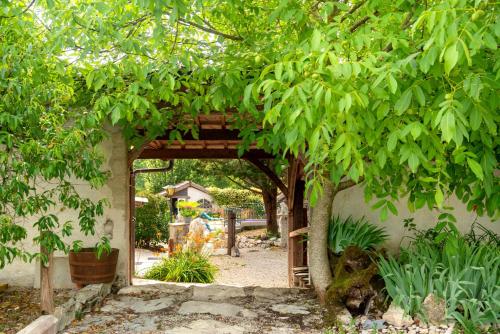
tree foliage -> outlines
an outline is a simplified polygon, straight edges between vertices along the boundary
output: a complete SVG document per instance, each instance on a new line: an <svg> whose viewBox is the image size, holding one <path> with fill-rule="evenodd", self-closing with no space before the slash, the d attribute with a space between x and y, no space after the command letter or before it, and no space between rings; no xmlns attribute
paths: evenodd
<svg viewBox="0 0 500 334"><path fill-rule="evenodd" d="M210 194L213 198L216 204L221 207L251 208L255 206L255 203L262 203L262 197L249 190L244 189L224 188L220 188L210 187L208 189Z"/></svg>
<svg viewBox="0 0 500 334"><path fill-rule="evenodd" d="M137 208L135 212L135 238L136 246L148 248L153 247L157 247L162 243L168 243L169 235L169 228L168 224L169 220L169 209L167 199L161 196L155 195L147 195L148 202Z"/></svg>
<svg viewBox="0 0 500 334"><path fill-rule="evenodd" d="M103 140L102 122L92 114L73 105L78 95L74 87L75 74L71 68L65 68L66 62L57 58L63 50L55 45L48 48L33 15L23 12L15 5L3 5L3 15L0 11L0 56L3 60L0 71L0 269L17 257L29 262L37 257L46 262L48 258L23 242L28 236L28 225L32 225L37 232L33 238L33 243L46 249L49 253L55 250L68 251L70 247L78 248L78 242L69 244L64 239L71 235L76 222L85 235L94 234L97 217L103 214L106 200L92 201L79 193L74 184L85 182L93 188L102 187L108 175L100 169L103 160L95 146ZM58 213L64 210L73 210L79 221L61 221Z"/></svg>
<svg viewBox="0 0 500 334"><path fill-rule="evenodd" d="M374 208L381 209L382 218L397 211L392 201L407 195L410 209L441 206L452 192L480 214L498 215L500 198L498 170L498 40L500 33L497 2L485 0L319 1L280 0L262 1L222 0L188 1L117 0L113 1L6 1L0 12L2 65L0 69L1 109L2 183L2 248L5 255L5 240L23 240L24 234L11 219L41 212L46 218L37 224L49 247L60 245L54 217L45 215L56 199L69 207L81 210L80 226L90 232L96 215L102 212L102 204L93 204L78 196L65 181L71 175L100 186L104 181L94 147L102 138L101 126L106 120L121 127L133 150L171 127L171 139L178 139L183 132L198 134L191 117L210 112L229 112L244 141L241 152L253 142L270 152L283 156L290 153L306 161L306 176L313 204L326 177L338 185L343 181L364 182L366 198L380 197ZM34 183L43 179L60 184L50 195L33 194Z"/></svg>
<svg viewBox="0 0 500 334"><path fill-rule="evenodd" d="M229 181L218 175L214 175L207 166L207 161L192 159L194 160L175 160L174 165L172 170L166 172L152 173L145 173L137 174L136 179L136 189L138 193L160 193L166 185L174 185L188 180L206 187L228 187L232 184ZM166 167L169 163L159 160L136 160L134 163L134 169L143 168L153 168Z"/></svg>

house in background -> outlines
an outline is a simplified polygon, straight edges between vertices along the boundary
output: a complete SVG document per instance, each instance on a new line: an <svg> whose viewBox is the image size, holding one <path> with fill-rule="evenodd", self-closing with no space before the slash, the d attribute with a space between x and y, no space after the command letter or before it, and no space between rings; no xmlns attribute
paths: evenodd
<svg viewBox="0 0 500 334"><path fill-rule="evenodd" d="M184 181L172 186L167 186L163 187L164 190L157 195L164 196L171 199L171 203L175 216L178 212L176 203L183 200L188 201L195 202L199 202L199 207L207 210L212 208L213 198L209 193L207 189L202 186L191 181ZM173 188L173 193L169 197L167 192L169 188Z"/></svg>

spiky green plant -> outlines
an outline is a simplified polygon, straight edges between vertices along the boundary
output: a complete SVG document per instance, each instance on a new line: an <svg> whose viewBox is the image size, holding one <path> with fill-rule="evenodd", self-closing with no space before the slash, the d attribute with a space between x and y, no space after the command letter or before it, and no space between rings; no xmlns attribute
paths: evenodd
<svg viewBox="0 0 500 334"><path fill-rule="evenodd" d="M190 283L194 282L199 283L213 283L217 269L213 264L211 264L207 256L194 252L188 251L175 253L172 257L164 259L146 272L143 278L172 282L183 282Z"/></svg>
<svg viewBox="0 0 500 334"><path fill-rule="evenodd" d="M383 228L376 226L367 221L364 217L356 220L351 215L347 219L343 219L338 216L331 219L329 226L328 239L328 247L333 253L338 254L342 252L347 247L351 245L357 246L364 250L372 249L382 244L388 237L388 236Z"/></svg>
<svg viewBox="0 0 500 334"><path fill-rule="evenodd" d="M419 239L406 249L402 249L399 259L392 257L379 259L379 271L385 282L387 292L394 302L411 315L419 315L425 319L425 315L422 310L422 303L426 296L431 293L445 300L448 318L457 320L468 332L475 332L480 325L497 323L500 319L500 248L492 244L471 243L463 236L451 234L441 245L427 239Z"/></svg>

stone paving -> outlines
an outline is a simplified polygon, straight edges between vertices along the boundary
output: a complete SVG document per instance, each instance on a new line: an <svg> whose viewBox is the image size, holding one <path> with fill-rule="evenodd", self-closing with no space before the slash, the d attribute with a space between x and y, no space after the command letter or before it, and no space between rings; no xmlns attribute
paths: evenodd
<svg viewBox="0 0 500 334"><path fill-rule="evenodd" d="M209 334L249 334L268 333L275 334L322 333L322 317L320 308L313 296L307 290L280 288L242 287L216 285L157 283L159 284L140 285L123 288L117 294L109 296L101 307L86 315L80 321L76 321L62 332L69 334L101 333L106 334L116 333Z"/></svg>

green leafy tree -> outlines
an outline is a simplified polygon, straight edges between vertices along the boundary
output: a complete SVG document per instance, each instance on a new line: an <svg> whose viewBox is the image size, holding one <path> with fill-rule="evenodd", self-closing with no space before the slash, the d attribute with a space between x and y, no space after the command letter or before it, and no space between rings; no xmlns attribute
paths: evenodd
<svg viewBox="0 0 500 334"><path fill-rule="evenodd" d="M94 234L97 217L103 214L106 200L93 201L81 195L74 186L75 182L84 182L95 188L102 186L107 178L107 174L101 171L102 158L95 146L103 140L102 121L74 105L76 94L73 87L73 71L65 69L65 62L58 58L60 47L48 48L32 13L24 11L19 5L7 5L0 14L0 56L3 60L0 71L0 269L18 258L27 262L41 261L42 311L50 314L54 308L49 274L53 251L67 251L79 248L79 242L70 243L65 240L70 236L76 224L85 235ZM58 213L64 210L73 210L79 221L61 221ZM29 227L36 231L31 243L39 246L39 250L33 250L26 241ZM107 246L107 239L102 239L102 245Z"/></svg>

